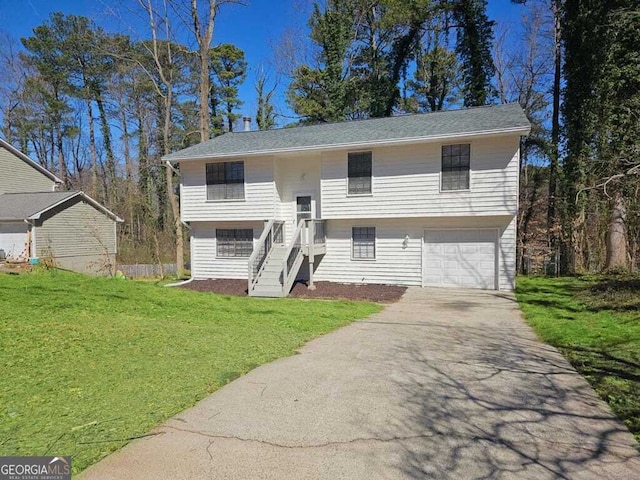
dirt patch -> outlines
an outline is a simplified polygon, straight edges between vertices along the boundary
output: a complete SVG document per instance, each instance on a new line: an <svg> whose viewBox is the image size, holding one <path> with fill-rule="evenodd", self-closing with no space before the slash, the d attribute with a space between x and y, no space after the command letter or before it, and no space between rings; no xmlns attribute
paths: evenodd
<svg viewBox="0 0 640 480"><path fill-rule="evenodd" d="M398 301L405 291L406 287L386 285L377 285L371 284L363 285L328 282L315 282L316 289L310 290L305 282L297 282L293 288L289 296L299 298L332 299L341 299L363 301L369 301L381 303L392 303ZM224 295L247 296L247 280L216 279L214 280L197 280L180 287L201 292L210 292Z"/></svg>

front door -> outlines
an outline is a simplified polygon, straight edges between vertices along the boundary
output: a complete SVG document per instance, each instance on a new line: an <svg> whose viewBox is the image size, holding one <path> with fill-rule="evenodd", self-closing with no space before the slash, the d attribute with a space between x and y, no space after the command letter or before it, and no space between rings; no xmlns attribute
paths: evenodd
<svg viewBox="0 0 640 480"><path fill-rule="evenodd" d="M316 219L315 205L316 203L313 194L301 194L295 196L296 204L296 227L302 219ZM305 243L308 241L308 235L307 228L305 228L302 233L302 238Z"/></svg>

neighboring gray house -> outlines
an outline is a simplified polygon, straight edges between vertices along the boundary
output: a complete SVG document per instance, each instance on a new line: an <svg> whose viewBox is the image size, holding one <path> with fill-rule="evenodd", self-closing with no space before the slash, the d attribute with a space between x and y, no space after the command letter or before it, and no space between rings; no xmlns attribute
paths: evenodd
<svg viewBox="0 0 640 480"><path fill-rule="evenodd" d="M516 220L521 136L529 134L530 125L520 105L514 104L272 130L229 133L164 157L180 165L181 218L191 226L191 271L194 279L221 278L247 279L250 296L286 296L296 279L342 282L476 288L513 290L515 284Z"/></svg>
<svg viewBox="0 0 640 480"><path fill-rule="evenodd" d="M26 261L35 257L52 263L59 267L85 273L109 274L114 269L117 250L116 224L123 220L81 191L60 191L61 180L5 141L0 138L0 248L9 259Z"/></svg>

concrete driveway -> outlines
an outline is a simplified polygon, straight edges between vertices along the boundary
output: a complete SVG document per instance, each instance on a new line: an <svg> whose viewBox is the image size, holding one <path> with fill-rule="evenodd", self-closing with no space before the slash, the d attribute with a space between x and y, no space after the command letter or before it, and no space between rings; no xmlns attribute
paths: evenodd
<svg viewBox="0 0 640 480"><path fill-rule="evenodd" d="M409 289L401 301L372 317L310 342L296 355L255 369L158 428L156 435L135 441L86 471L82 479L405 479L431 478L454 479L489 478L539 479L556 478L587 479L640 479L640 459L633 437L585 382L554 349L539 342L521 318L513 295L497 292Z"/></svg>

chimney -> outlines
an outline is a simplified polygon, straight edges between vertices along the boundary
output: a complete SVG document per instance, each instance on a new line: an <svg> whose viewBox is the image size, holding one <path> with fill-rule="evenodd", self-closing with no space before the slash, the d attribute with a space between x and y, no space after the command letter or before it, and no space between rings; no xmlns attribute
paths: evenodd
<svg viewBox="0 0 640 480"><path fill-rule="evenodd" d="M242 119L244 123L244 131L251 131L251 117L245 116Z"/></svg>

